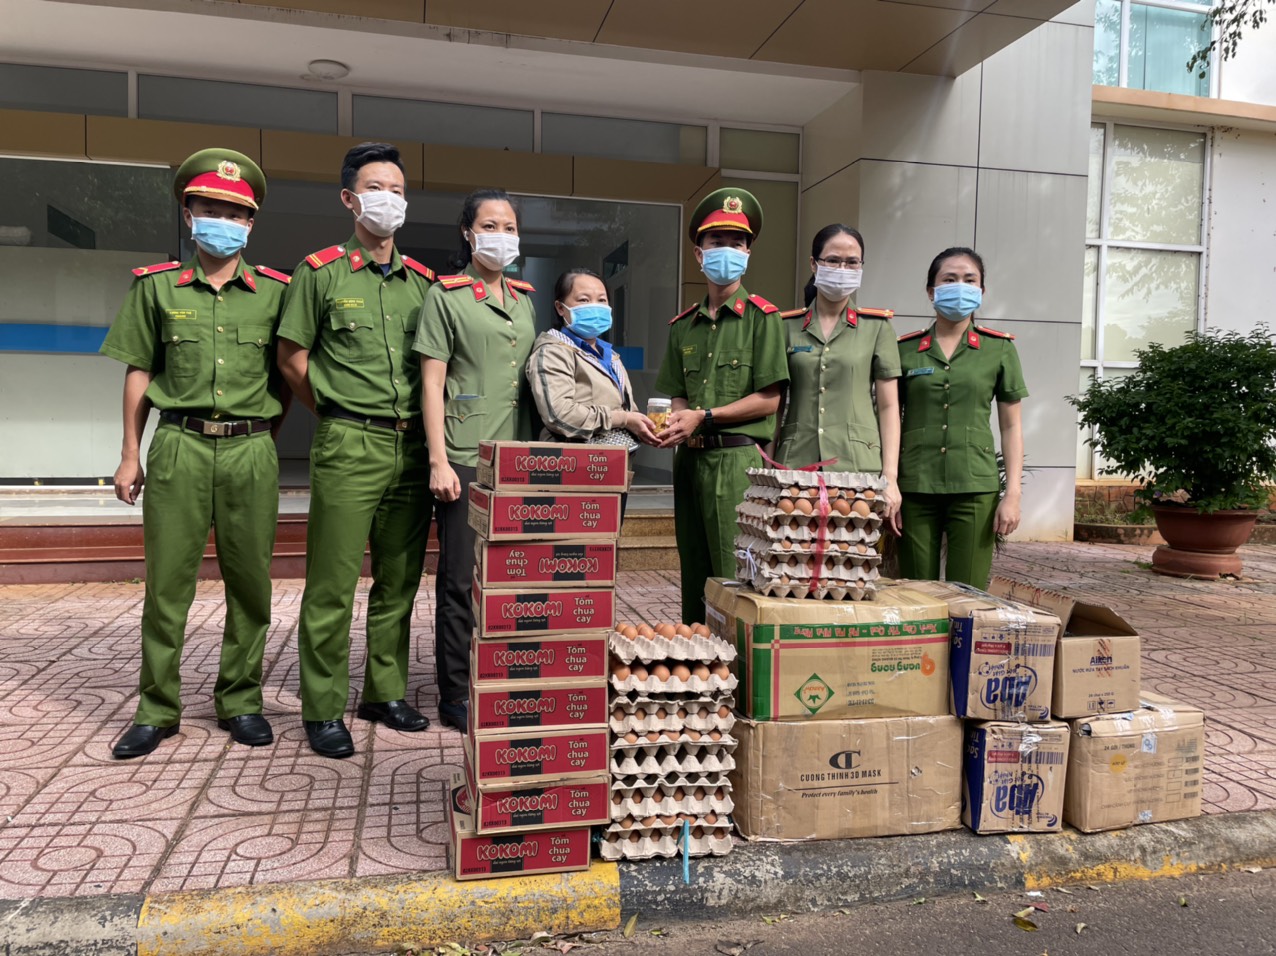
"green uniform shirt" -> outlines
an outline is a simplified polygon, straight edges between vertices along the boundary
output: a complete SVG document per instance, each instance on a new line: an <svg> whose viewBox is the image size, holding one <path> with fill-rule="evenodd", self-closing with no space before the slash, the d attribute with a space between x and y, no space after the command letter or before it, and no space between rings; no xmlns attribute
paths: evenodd
<svg viewBox="0 0 1276 956"><path fill-rule="evenodd" d="M523 372L536 336L534 308L529 294L533 288L523 281L503 279L505 306L501 306L472 268L462 275L441 277L426 297L412 348L422 355L448 363L444 394L446 456L451 464L473 467L477 465L477 447L480 440L533 440L533 398Z"/></svg>
<svg viewBox="0 0 1276 956"><path fill-rule="evenodd" d="M800 467L836 458L835 470L878 472L882 470L880 433L872 393L872 381L897 378L900 374L899 350L889 320L891 313L880 310L858 312L848 306L844 321L839 320L826 341L813 307L804 314L785 319L790 385L784 425L781 430L776 459L787 466Z"/></svg>
<svg viewBox="0 0 1276 956"><path fill-rule="evenodd" d="M1028 396L1017 352L1010 336L972 324L950 358L946 360L934 339L934 325L930 329L902 337L898 344L902 373L900 395L903 411L900 464L898 484L902 492L943 494L999 491L999 477L990 422L993 397L1000 402L1018 401Z"/></svg>
<svg viewBox="0 0 1276 956"><path fill-rule="evenodd" d="M274 418L282 413L273 347L288 278L281 273L246 265L241 259L234 276L217 291L208 282L197 255L185 263L168 263L134 270L136 277L100 349L101 353L154 374L145 396L157 409L219 419Z"/></svg>
<svg viewBox="0 0 1276 956"><path fill-rule="evenodd" d="M401 256L396 247L392 253L390 274L383 276L379 266L369 258L354 236L343 246L334 246L306 257L297 268L287 296L278 335L310 350L309 379L319 413L334 405L363 416L405 419L418 417L421 411L419 362L411 350L419 311L434 275L429 269Z"/></svg>
<svg viewBox="0 0 1276 956"><path fill-rule="evenodd" d="M774 384L789 380L785 351L785 331L777 308L759 297L751 297L742 286L713 316L708 312L708 298L675 318L671 324L666 352L654 387L672 398L684 398L692 409L720 408ZM775 415L730 425L714 431L743 435L768 443L775 433Z"/></svg>

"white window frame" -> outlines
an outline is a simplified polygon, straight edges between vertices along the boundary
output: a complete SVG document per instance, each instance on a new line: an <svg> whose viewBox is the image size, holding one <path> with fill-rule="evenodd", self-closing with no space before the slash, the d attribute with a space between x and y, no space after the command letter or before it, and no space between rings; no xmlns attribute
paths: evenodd
<svg viewBox="0 0 1276 956"><path fill-rule="evenodd" d="M1136 3L1141 5L1191 13L1207 14L1213 5L1209 2L1196 2L1196 0L1119 0L1121 7L1121 15L1118 56L1118 78L1117 85L1121 88L1129 88L1128 62L1131 4ZM1216 99L1219 95L1219 85L1218 54L1216 49L1210 54L1209 73L1209 88L1208 97ZM1218 26L1211 29L1210 40L1217 40L1219 35Z"/></svg>

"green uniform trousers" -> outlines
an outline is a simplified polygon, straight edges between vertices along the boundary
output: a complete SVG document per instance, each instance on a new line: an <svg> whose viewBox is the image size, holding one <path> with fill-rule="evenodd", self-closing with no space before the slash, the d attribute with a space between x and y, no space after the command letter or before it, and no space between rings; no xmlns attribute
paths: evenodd
<svg viewBox="0 0 1276 956"><path fill-rule="evenodd" d="M675 456L673 474L675 505L675 530L681 565L682 619L684 624L703 623L705 618L704 591L708 577L736 578L735 539L737 532L735 507L742 502L750 480L745 470L763 464L757 445L701 450L678 447Z"/></svg>
<svg viewBox="0 0 1276 956"><path fill-rule="evenodd" d="M186 625L210 528L216 531L216 553L224 585L226 612L218 676L214 689L216 714L221 718L262 713L262 659L271 615L271 563L278 513L278 458L269 432L222 438L205 437L173 424L160 424L153 438L147 456L145 489L142 498L146 572L145 595L141 626L142 660L136 723L164 727L177 723L180 716L181 661Z"/></svg>
<svg viewBox="0 0 1276 956"><path fill-rule="evenodd" d="M947 581L966 583L982 590L988 586L995 543L994 522L999 499L998 493L923 494L904 492L901 510L903 533L898 547L901 577L923 580L939 580L943 538L947 538L947 556L943 575Z"/></svg>
<svg viewBox="0 0 1276 956"><path fill-rule="evenodd" d="M307 544L307 571L299 621L300 677L303 719L314 721L342 719L348 701L350 638L355 593L362 568L365 543L370 546L373 583L369 593L366 626L367 650L362 700L377 703L405 698L409 656L411 615L422 575L432 503L428 487L428 458L421 432L399 432L369 424L324 416L319 423L310 453L310 505Z"/></svg>

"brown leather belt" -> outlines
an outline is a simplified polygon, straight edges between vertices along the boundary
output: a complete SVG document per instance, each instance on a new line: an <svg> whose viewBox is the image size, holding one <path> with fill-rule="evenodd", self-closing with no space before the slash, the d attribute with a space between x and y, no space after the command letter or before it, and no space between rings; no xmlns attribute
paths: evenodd
<svg viewBox="0 0 1276 956"><path fill-rule="evenodd" d="M421 418L401 419L361 415L337 406L329 406L322 412L325 416L352 421L380 428L401 432L410 432L419 430L422 426Z"/></svg>
<svg viewBox="0 0 1276 956"><path fill-rule="evenodd" d="M686 439L685 446L690 449L703 450L732 447L740 447L758 444L756 440L747 436L727 434L711 434L707 435L693 435Z"/></svg>
<svg viewBox="0 0 1276 956"><path fill-rule="evenodd" d="M169 411L162 411L159 416L161 421L172 424L208 437L234 437L262 432L271 429L271 421L261 419L248 419L224 421L205 419Z"/></svg>

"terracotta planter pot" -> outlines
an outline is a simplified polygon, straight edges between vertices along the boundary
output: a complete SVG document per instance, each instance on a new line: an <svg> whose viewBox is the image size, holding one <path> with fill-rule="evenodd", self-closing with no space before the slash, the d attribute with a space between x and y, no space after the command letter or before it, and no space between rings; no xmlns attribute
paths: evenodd
<svg viewBox="0 0 1276 956"><path fill-rule="evenodd" d="M1167 543L1154 551L1152 562L1154 572L1173 576L1215 578L1224 575L1239 575L1243 564L1235 551L1249 540L1257 520L1257 511L1247 509L1220 510L1212 514L1202 514L1191 508L1171 505L1160 505L1153 508L1158 530Z"/></svg>

